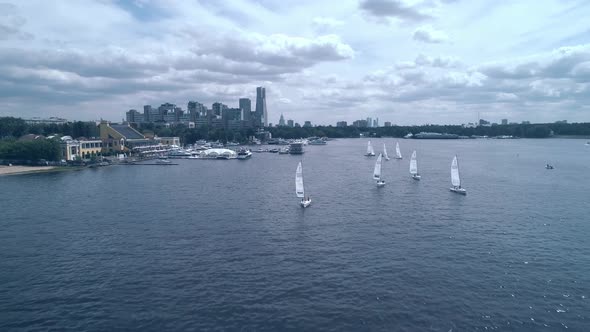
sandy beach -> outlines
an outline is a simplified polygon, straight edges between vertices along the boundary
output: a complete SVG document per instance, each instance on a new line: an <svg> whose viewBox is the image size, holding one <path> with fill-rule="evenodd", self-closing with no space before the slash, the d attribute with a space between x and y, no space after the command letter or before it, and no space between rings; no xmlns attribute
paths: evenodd
<svg viewBox="0 0 590 332"><path fill-rule="evenodd" d="M53 166L0 166L0 176L5 175L13 175L30 173L47 171L57 168Z"/></svg>

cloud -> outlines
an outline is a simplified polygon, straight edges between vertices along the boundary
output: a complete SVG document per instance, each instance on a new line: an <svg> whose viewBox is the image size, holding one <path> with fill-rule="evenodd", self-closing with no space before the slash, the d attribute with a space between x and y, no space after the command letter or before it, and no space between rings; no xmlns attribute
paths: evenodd
<svg viewBox="0 0 590 332"><path fill-rule="evenodd" d="M503 102L514 101L519 99L517 95L513 93L500 92L496 94L496 100Z"/></svg>
<svg viewBox="0 0 590 332"><path fill-rule="evenodd" d="M432 16L420 10L419 8L407 5L403 1L395 0L362 0L359 6L362 11L373 17L382 19L393 18L403 21L414 22L418 22L428 20L432 18Z"/></svg>
<svg viewBox="0 0 590 332"><path fill-rule="evenodd" d="M29 40L34 38L33 35L23 30L23 28L26 22L25 18L19 15L18 9L15 5L8 3L0 3L0 40L14 39L21 40Z"/></svg>
<svg viewBox="0 0 590 332"><path fill-rule="evenodd" d="M414 61L415 65L426 66L445 68L453 68L461 66L462 64L458 58L454 57L441 56L433 57L427 56L423 54L419 54Z"/></svg>
<svg viewBox="0 0 590 332"><path fill-rule="evenodd" d="M434 29L430 26L422 26L415 30L413 35L413 39L419 41L426 43L444 43L449 41L449 37L442 31Z"/></svg>
<svg viewBox="0 0 590 332"><path fill-rule="evenodd" d="M478 70L490 77L498 79L509 79L520 80L537 78L561 78L580 79L585 80L589 78L588 73L588 65L590 62L590 44L558 48L548 53L543 53L532 55L525 57L512 59L508 61L498 61L484 64L480 66Z"/></svg>
<svg viewBox="0 0 590 332"><path fill-rule="evenodd" d="M327 17L315 17L312 21L312 26L316 32L323 33L327 31L338 27L344 25L344 22L333 18Z"/></svg>
<svg viewBox="0 0 590 332"><path fill-rule="evenodd" d="M212 1L148 0L122 1L89 0L82 2L12 1L14 5L0 4L0 113L5 114L47 116L54 115L74 119L105 118L118 121L126 109L167 102L185 106L188 100L197 100L206 104L219 101L235 106L239 97L255 98L255 86L267 86L269 112L274 124L281 113L299 122L312 118L320 124L372 116L398 123L443 122L457 123L479 111L533 121L552 118L585 119L590 103L590 48L583 32L588 30L583 12L571 10L558 17L569 25L554 25L554 15L568 5L542 0L538 15L513 22L513 14L528 11L527 3L517 6L477 4L443 0L357 0L328 5L309 0L229 0L223 3ZM528 31L543 35L543 42L519 48ZM376 21L401 23L394 27L372 23ZM564 43L564 36L579 36Z"/></svg>

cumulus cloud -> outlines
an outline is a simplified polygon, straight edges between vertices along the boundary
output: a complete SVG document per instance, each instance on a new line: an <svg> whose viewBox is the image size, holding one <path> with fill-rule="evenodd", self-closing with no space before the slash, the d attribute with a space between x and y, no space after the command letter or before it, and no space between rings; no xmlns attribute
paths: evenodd
<svg viewBox="0 0 590 332"><path fill-rule="evenodd" d="M417 7L406 4L402 1L398 0L362 0L360 3L360 9L370 16L382 19L393 18L404 21L417 22L423 21L433 18L429 14L424 12Z"/></svg>
<svg viewBox="0 0 590 332"><path fill-rule="evenodd" d="M443 31L437 30L429 26L423 26L418 28L414 31L413 38L415 40L426 43L444 43L449 41L449 37Z"/></svg>

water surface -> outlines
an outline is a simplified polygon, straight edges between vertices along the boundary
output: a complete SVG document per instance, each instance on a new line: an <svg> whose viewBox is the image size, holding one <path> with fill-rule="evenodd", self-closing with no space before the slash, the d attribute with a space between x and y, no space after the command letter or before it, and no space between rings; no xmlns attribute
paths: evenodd
<svg viewBox="0 0 590 332"><path fill-rule="evenodd" d="M332 141L326 146L308 146L303 157L261 153L246 161L181 160L179 166L118 166L67 173L35 174L0 178L0 331L43 330L100 331L127 330L150 331L177 330L312 331L481 331L493 329L508 331L584 331L589 329L590 263L589 226L590 148L581 140L399 140L404 159L384 162L383 175L388 185L378 189L371 178L375 159L364 157L367 142L364 138ZM302 210L294 193L294 172L302 157L307 193L313 197L312 207ZM458 154L467 197L450 193L450 165L453 154ZM408 174L409 157L416 148L422 181L413 181ZM373 139L376 152L387 142L390 155L394 149L395 139ZM555 170L544 170L546 162L555 165Z"/></svg>

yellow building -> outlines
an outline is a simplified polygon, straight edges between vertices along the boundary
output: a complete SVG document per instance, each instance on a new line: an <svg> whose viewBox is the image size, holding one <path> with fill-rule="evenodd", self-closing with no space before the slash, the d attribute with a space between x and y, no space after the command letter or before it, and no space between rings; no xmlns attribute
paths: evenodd
<svg viewBox="0 0 590 332"><path fill-rule="evenodd" d="M80 155L85 159L89 159L93 157L93 156L97 156L101 155L103 147L103 144L101 140L84 140L80 141Z"/></svg>

